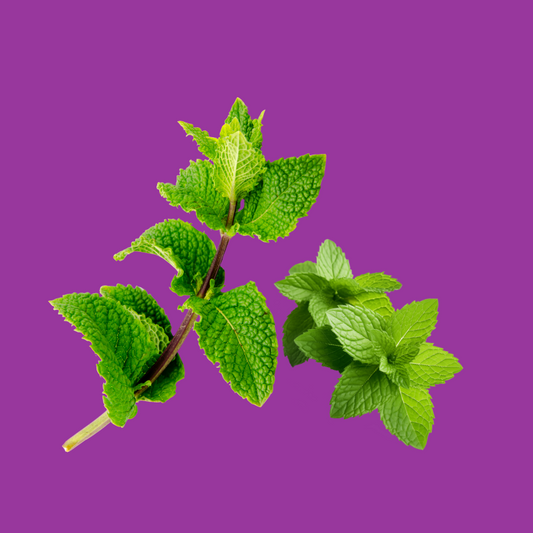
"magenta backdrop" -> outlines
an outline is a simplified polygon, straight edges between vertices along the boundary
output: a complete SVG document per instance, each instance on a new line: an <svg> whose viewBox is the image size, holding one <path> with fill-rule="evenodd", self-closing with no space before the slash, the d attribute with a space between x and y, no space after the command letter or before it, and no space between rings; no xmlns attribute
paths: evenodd
<svg viewBox="0 0 533 533"><path fill-rule="evenodd" d="M3 2L0 15L2 136L3 320L2 524L8 532L59 531L311 532L348 531L525 531L529 496L531 345L525 341L531 322L529 276L531 268L532 78L532 2L285 2L89 2ZM356 273L387 271L405 285L391 297L396 308L414 300L439 297L441 313L432 341L457 355L465 370L446 385L433 388L436 422L425 451L408 448L387 432L376 413L352 420L329 419L329 401L337 375L313 362L293 369L280 352L274 393L261 410L236 396L200 351L192 334L181 351L187 376L167 405L140 405L138 416L122 430L111 427L67 456L60 444L103 411L96 357L82 338L51 309L48 300L70 292L97 291L103 284L136 283L155 295L177 328L179 299L168 290L173 270L158 258L136 254L117 264L111 257L153 224L177 216L205 230L193 217L169 206L155 189L157 181L169 182L199 154L176 122L185 120L216 134L236 95L242 97L255 117L265 108L265 155L270 159L312 153L327 153L326 174L318 202L288 238L268 244L242 236L231 241L224 264L230 289L254 279L276 318L279 341L285 317L293 306L273 286L294 263L313 258L326 237L343 247Z"/></svg>

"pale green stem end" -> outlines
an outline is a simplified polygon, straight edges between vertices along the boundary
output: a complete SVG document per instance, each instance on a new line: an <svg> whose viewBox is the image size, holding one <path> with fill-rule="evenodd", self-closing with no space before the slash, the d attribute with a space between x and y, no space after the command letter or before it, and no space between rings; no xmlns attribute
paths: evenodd
<svg viewBox="0 0 533 533"><path fill-rule="evenodd" d="M91 423L77 433L63 444L63 447L67 453L72 450L79 445L93 436L101 430L105 428L111 421L109 418L107 411Z"/></svg>

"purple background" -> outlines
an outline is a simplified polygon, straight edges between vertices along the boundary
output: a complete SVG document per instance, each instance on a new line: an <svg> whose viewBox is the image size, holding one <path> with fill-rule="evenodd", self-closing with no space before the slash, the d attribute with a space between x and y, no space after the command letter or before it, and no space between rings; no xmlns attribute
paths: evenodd
<svg viewBox="0 0 533 533"><path fill-rule="evenodd" d="M2 525L11 531L133 531L152 530L264 532L269 531L525 531L529 486L531 344L524 339L530 333L530 196L532 132L532 2L364 2L280 2L257 3L103 2L4 2L1 9L2 104L3 352ZM356 273L387 271L405 285L392 299L394 306L438 296L441 314L432 341L457 355L465 370L445 386L432 389L436 421L425 452L406 447L384 429L377 413L346 421L329 419L329 399L338 376L312 362L294 369L280 353L274 394L260 410L233 393L190 336L181 352L187 372L174 399L164 406L141 404L138 416L122 430L112 426L67 456L59 445L102 412L101 385L91 348L52 309L46 301L70 292L97 291L102 284L131 283L144 287L162 304L176 329L182 315L175 308L182 300L168 291L173 269L156 257L136 254L117 264L111 256L158 221L179 217L202 229L193 216L171 208L155 189L157 181L169 182L199 154L176 120L190 121L216 135L236 95L244 99L254 117L266 108L264 153L269 159L312 153L327 153L326 174L318 201L289 238L268 244L242 236L231 241L225 261L229 288L255 280L276 318L278 337L292 304L272 286L294 263L314 258L321 242L328 237L343 247Z"/></svg>

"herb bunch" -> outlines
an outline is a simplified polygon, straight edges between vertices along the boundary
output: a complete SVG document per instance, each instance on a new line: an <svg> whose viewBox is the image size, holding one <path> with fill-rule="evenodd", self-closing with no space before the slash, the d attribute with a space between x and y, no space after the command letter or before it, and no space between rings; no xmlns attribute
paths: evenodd
<svg viewBox="0 0 533 533"><path fill-rule="evenodd" d="M327 239L320 247L316 262L306 261L291 268L288 277L275 284L283 295L298 303L285 322L283 340L284 352L293 367L313 358L324 366L342 373L331 397L330 416L334 418L351 418L378 410L387 429L406 444L421 449L425 448L433 423L433 407L428 388L451 379L462 367L453 355L426 341L437 323L438 301L432 298L412 303L394 311L387 293L401 288L401 284L395 279L383 273L365 274L354 277L349 263L341 249Z"/></svg>
<svg viewBox="0 0 533 533"><path fill-rule="evenodd" d="M175 335L165 312L145 290L131 285L103 286L99 294L73 293L51 301L52 306L83 335L99 358L96 371L105 379L103 400L106 412L63 444L66 451L71 450L111 423L120 427L136 415L138 401L165 402L175 395L176 385L184 376L184 366L177 352L192 328L197 332L200 346L213 364L218 363L221 374L235 392L255 405L262 406L273 390L277 357L277 343L274 322L264 298L253 281L229 291L223 291L225 274L220 266L231 238L238 234L258 238L265 242L289 235L315 202L325 170L325 155L312 155L267 161L262 153L262 122L264 113L252 120L245 105L238 97L216 138L189 123L180 122L187 135L191 135L206 159L199 159L180 171L175 184L158 183L159 192L170 204L187 212L195 211L198 219L221 235L218 249L208 236L182 220L165 220L148 229L127 248L114 256L119 262L134 251L158 255L176 269L170 288L176 295L189 297L179 309L187 312Z"/></svg>

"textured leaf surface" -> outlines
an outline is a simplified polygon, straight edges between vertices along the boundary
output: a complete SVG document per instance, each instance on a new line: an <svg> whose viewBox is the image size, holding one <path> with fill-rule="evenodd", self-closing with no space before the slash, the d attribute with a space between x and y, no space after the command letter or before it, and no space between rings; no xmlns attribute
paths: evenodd
<svg viewBox="0 0 533 533"><path fill-rule="evenodd" d="M307 273L307 272L315 274L317 274L317 268L315 263L310 261L306 261L295 265L289 270L289 274Z"/></svg>
<svg viewBox="0 0 533 533"><path fill-rule="evenodd" d="M135 312L151 319L152 322L160 326L165 332L170 342L172 335L171 324L164 311L158 304L154 298L143 289L139 287L126 286L119 284L115 286L103 286L99 289L102 296L116 300L124 306L134 310Z"/></svg>
<svg viewBox="0 0 533 533"><path fill-rule="evenodd" d="M414 340L425 341L435 327L437 322L438 308L438 300L434 299L427 299L420 302L413 302L396 311L392 317L390 324L391 333L397 345Z"/></svg>
<svg viewBox="0 0 533 533"><path fill-rule="evenodd" d="M389 298L386 294L367 292L363 292L346 299L355 306L362 306L377 313L381 316L385 318L391 317L394 312L394 308L392 306Z"/></svg>
<svg viewBox="0 0 533 533"><path fill-rule="evenodd" d="M349 263L341 249L332 240L326 240L321 245L318 253L316 265L317 265L317 273L328 280L340 278L352 278L353 276Z"/></svg>
<svg viewBox="0 0 533 533"><path fill-rule="evenodd" d="M252 403L259 406L263 405L273 390L277 351L277 341L273 318L265 303L265 299L252 281L245 285L229 291L208 301L195 297L189 299L185 304L202 317L195 327L199 337L199 343L212 363L220 363L220 371L223 377L235 392Z"/></svg>
<svg viewBox="0 0 533 533"><path fill-rule="evenodd" d="M296 338L295 342L306 356L320 362L323 366L340 371L344 370L353 360L343 349L341 344L329 325L318 328L309 330Z"/></svg>
<svg viewBox="0 0 533 533"><path fill-rule="evenodd" d="M408 365L389 361L386 355L382 355L380 361L379 368L382 373L386 374L389 380L396 385L404 387L409 388L410 384L409 372L407 366Z"/></svg>
<svg viewBox="0 0 533 533"><path fill-rule="evenodd" d="M179 121L177 122L183 127L188 137L190 134L198 145L198 150L210 159L214 161L216 157L217 145L217 139L213 138L209 136L208 132L204 131L199 128L195 127L191 124L185 122Z"/></svg>
<svg viewBox="0 0 533 533"><path fill-rule="evenodd" d="M317 326L322 326L329 325L329 321L326 312L338 306L338 302L334 299L332 291L321 291L314 294L309 301L309 311Z"/></svg>
<svg viewBox="0 0 533 533"><path fill-rule="evenodd" d="M392 387L386 376L380 372L378 365L363 365L353 360L350 365L346 367L336 386L331 399L331 407L330 416L333 418L348 418L357 416L361 416L374 410L380 405L391 395Z"/></svg>
<svg viewBox="0 0 533 533"><path fill-rule="evenodd" d="M423 343L420 347L418 354L411 362L409 367L411 382L411 386L425 388L444 383L462 370L462 367L454 356L441 348L437 347L430 343Z"/></svg>
<svg viewBox="0 0 533 533"><path fill-rule="evenodd" d="M237 214L236 220L240 225L238 231L241 235L257 236L261 240L265 242L289 235L296 227L298 219L305 216L316 200L325 170L326 155L305 155L298 158L279 159L273 162L267 162L262 180L252 191L246 199L244 209Z"/></svg>
<svg viewBox="0 0 533 533"><path fill-rule="evenodd" d="M214 165L204 160L199 160L195 162L191 161L188 168L180 171L175 185L160 182L157 187L163 197L167 199L172 206L181 208L187 212L195 211L199 220L215 231L225 229L229 207L229 200L218 193L214 186Z"/></svg>
<svg viewBox="0 0 533 533"><path fill-rule="evenodd" d="M147 318L141 319L140 315L125 308L118 301L93 294L70 294L52 301L52 306L90 342L93 350L100 358L97 368L98 373L105 379L104 390L104 404L114 425L124 426L128 418L132 418L136 412L134 386L142 376L147 363L158 357L160 346L155 342L152 334L146 328ZM153 328L159 327L152 323Z"/></svg>
<svg viewBox="0 0 533 533"><path fill-rule="evenodd" d="M164 259L177 270L176 280L172 285L172 289L180 295L195 295L198 283L196 277L204 278L216 253L216 247L205 234L197 230L190 224L180 220L167 220L148 229L128 248L118 253L114 256L116 260L122 260L131 253L137 251L156 255Z"/></svg>
<svg viewBox="0 0 533 533"><path fill-rule="evenodd" d="M251 136L250 141L254 147L254 148L261 149L263 140L262 131L262 120L264 116L265 111L263 111L258 118L252 120L253 128Z"/></svg>
<svg viewBox="0 0 533 533"><path fill-rule="evenodd" d="M369 288L382 290L388 292L400 289L402 285L395 279L390 276L383 273L368 273L356 277L355 280L360 286L368 289Z"/></svg>
<svg viewBox="0 0 533 533"><path fill-rule="evenodd" d="M177 382L184 378L184 367L179 355L177 355L158 378L138 399L138 401L158 402L163 403L175 395Z"/></svg>
<svg viewBox="0 0 533 533"><path fill-rule="evenodd" d="M254 128L254 124L249 114L248 109L244 102L239 98L237 98L231 108L228 116L225 121L226 124L230 124L235 118L238 120L241 130L248 141L252 141L252 135ZM263 114L261 114L262 119Z"/></svg>
<svg viewBox="0 0 533 533"><path fill-rule="evenodd" d="M328 282L323 278L310 272L304 272L297 274L292 274L288 276L283 280L276 282L275 285L284 296L295 301L300 302L307 301L312 298L314 294L320 291L330 291Z"/></svg>
<svg viewBox="0 0 533 533"><path fill-rule="evenodd" d="M433 421L433 407L430 396L427 390L411 388L406 389L398 387L393 390L391 395L379 408L381 419L388 430L406 444L422 450L426 445L428 436L432 429Z"/></svg>
<svg viewBox="0 0 533 533"><path fill-rule="evenodd" d="M229 198L230 202L236 202L250 192L261 178L265 163L264 156L248 142L240 130L228 136L220 138L218 145L217 159L215 169L214 179L215 187L222 196Z"/></svg>
<svg viewBox="0 0 533 533"><path fill-rule="evenodd" d="M379 364L380 358L380 354L376 352L373 340L373 332L376 330L384 330L385 323L383 318L379 315L365 308L357 306L344 305L331 310L327 314L331 325L346 352L350 354L354 359L366 364Z"/></svg>
<svg viewBox="0 0 533 533"><path fill-rule="evenodd" d="M284 355L288 357L290 363L293 367L299 364L306 362L308 358L295 342L295 339L310 329L317 327L308 311L308 303L306 302L298 305L288 316L283 327L283 342Z"/></svg>

